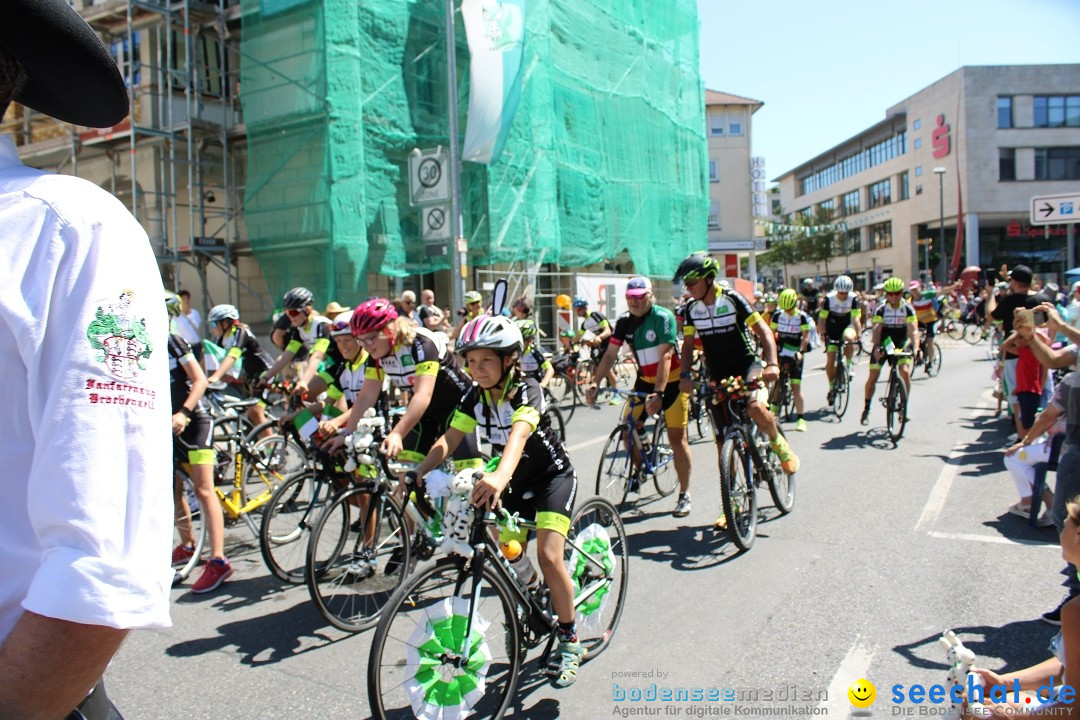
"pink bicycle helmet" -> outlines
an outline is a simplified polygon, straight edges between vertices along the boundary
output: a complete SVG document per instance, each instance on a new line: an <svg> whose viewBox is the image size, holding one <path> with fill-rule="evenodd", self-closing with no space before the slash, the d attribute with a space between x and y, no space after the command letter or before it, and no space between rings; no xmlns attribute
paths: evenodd
<svg viewBox="0 0 1080 720"><path fill-rule="evenodd" d="M384 298L374 298L363 302L354 309L350 321L351 333L355 336L365 335L382 329L399 316L390 301Z"/></svg>

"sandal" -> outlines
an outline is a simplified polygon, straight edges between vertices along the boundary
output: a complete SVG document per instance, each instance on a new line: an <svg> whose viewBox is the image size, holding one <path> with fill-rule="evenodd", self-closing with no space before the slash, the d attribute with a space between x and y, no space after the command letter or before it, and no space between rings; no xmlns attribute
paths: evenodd
<svg viewBox="0 0 1080 720"><path fill-rule="evenodd" d="M585 653L583 648L578 642L560 642L558 648L560 659L553 682L556 687L563 688L570 686L575 682L578 670Z"/></svg>
<svg viewBox="0 0 1080 720"><path fill-rule="evenodd" d="M1009 507L1007 513L1027 518L1030 514L1030 506L1025 506L1018 502L1017 503Z"/></svg>

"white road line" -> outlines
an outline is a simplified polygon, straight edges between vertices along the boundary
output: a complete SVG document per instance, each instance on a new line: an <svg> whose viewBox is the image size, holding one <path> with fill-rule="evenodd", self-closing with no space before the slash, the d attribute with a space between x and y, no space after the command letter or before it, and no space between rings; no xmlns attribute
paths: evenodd
<svg viewBox="0 0 1080 720"><path fill-rule="evenodd" d="M1042 547L1054 550L1060 550L1060 545L1028 540L1015 540L997 536L992 536L962 533L954 533L934 531L930 531L926 534L933 538L952 540L974 541L998 544L1025 546Z"/></svg>
<svg viewBox="0 0 1080 720"><path fill-rule="evenodd" d="M828 687L827 694L827 699L817 706L826 709L825 715L841 717L847 716L853 709L847 694L849 687L856 681L865 677L874 656L874 649L863 642L861 636L857 636L856 640L841 662Z"/></svg>
<svg viewBox="0 0 1080 720"><path fill-rule="evenodd" d="M958 441L953 447L948 456L914 529L916 533L921 532L932 524L940 514L945 505L953 483L960 467L961 449L967 446L967 441ZM989 401L985 399L979 402L968 420L972 420L989 408Z"/></svg>
<svg viewBox="0 0 1080 720"><path fill-rule="evenodd" d="M582 449L605 441L610 435L603 435L572 445L566 447L567 452L570 452Z"/></svg>

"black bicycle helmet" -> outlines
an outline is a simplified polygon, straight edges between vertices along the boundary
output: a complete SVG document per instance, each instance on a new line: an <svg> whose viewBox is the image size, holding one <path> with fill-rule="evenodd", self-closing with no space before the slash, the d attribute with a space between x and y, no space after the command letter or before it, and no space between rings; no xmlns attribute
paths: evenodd
<svg viewBox="0 0 1080 720"><path fill-rule="evenodd" d="M307 306L313 304L314 297L309 289L302 287L297 287L288 291L284 296L282 302L282 306L284 310L298 310L303 309Z"/></svg>
<svg viewBox="0 0 1080 720"><path fill-rule="evenodd" d="M681 262L673 279L675 283L685 280L696 280L702 278L715 278L719 273L719 263L705 252L701 251L690 255Z"/></svg>

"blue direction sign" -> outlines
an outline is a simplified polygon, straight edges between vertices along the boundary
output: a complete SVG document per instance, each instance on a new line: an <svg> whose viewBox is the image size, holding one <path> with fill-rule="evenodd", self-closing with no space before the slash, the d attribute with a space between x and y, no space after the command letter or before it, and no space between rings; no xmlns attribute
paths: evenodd
<svg viewBox="0 0 1080 720"><path fill-rule="evenodd" d="M1036 225L1072 223L1080 221L1080 192L1076 193L1040 196L1036 196L1031 199L1030 214L1031 224Z"/></svg>

